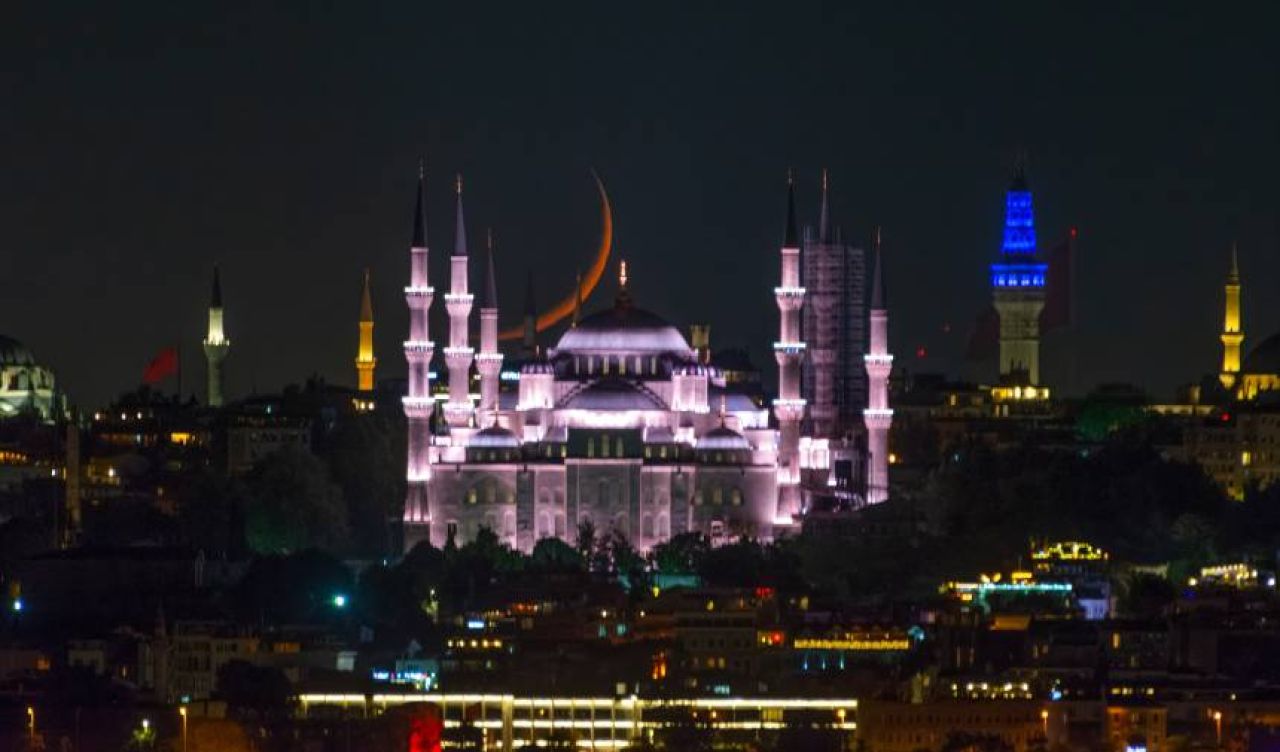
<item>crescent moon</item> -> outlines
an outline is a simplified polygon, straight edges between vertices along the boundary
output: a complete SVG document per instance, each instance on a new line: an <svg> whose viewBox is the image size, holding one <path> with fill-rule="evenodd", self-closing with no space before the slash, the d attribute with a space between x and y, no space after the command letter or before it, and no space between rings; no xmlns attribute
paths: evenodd
<svg viewBox="0 0 1280 752"><path fill-rule="evenodd" d="M601 201L601 219L602 227L600 243L593 262L582 281L581 299L584 303L598 285L606 270L612 247L613 224L611 206L605 187L597 174L592 170L592 176L595 181ZM536 332L542 332L554 326L572 314L578 297L576 289L550 308L537 316L535 327ZM499 339L505 341L520 339L523 334L523 325L518 325L500 332Z"/></svg>

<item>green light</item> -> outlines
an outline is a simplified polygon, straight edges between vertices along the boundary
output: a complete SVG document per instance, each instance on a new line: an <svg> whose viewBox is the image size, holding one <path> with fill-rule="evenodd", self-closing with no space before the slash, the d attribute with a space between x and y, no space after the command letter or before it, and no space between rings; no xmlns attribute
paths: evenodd
<svg viewBox="0 0 1280 752"><path fill-rule="evenodd" d="M333 606L337 608L344 608L347 604L347 597L342 594L337 594L333 596L332 601Z"/></svg>
<svg viewBox="0 0 1280 752"><path fill-rule="evenodd" d="M22 599L18 598L12 602L12 610L15 612L22 612L24 605Z"/></svg>

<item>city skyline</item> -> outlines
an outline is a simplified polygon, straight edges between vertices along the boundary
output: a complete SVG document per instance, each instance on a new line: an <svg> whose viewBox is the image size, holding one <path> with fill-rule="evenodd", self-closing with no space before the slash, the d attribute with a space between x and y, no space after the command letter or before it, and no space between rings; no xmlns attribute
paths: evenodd
<svg viewBox="0 0 1280 752"><path fill-rule="evenodd" d="M765 372L772 330L766 269L780 230L772 200L789 167L796 169L802 221L815 224L820 169L831 169L833 214L846 233L867 245L873 226L883 226L886 269L896 285L892 345L907 370L983 375L960 359L969 327L987 302L986 267L998 254L1004 193L1016 152L1027 152L1042 250L1073 226L1080 227L1075 327L1045 340L1046 381L1070 395L1103 381L1133 381L1160 397L1216 368L1221 289L1232 241L1240 245L1245 350L1280 327L1276 304L1262 293L1279 275L1273 215L1276 104L1248 93L1271 90L1277 67L1240 19L1174 13L1154 19L1119 12L1101 24L1087 12L983 10L948 32L946 14L903 18L847 10L826 17L803 9L779 20L785 31L812 29L812 43L756 48L769 34L768 13L686 13L670 26L629 18L639 29L670 41L668 55L649 60L632 44L621 44L603 17L563 11L572 30L602 30L558 47L553 37L517 35L518 18L496 20L454 69L431 66L456 50L446 37L422 46L423 74L409 43L393 55L385 47L431 16L296 18L287 14L218 18L146 18L132 28L113 18L52 27L49 19L25 18L60 42L95 40L95 57L52 58L34 36L14 43L31 54L14 88L15 120L3 127L11 145L0 217L13 231L6 250L16 270L0 282L1 330L30 347L82 407L97 406L134 385L155 350L181 340L185 372L198 375L208 276L216 263L224 272L228 331L237 344L226 365L230 396L274 389L316 373L335 383L351 383L361 271L371 268L381 377L404 372L394 353L408 328L399 293L407 228L404 204L419 153L427 157L434 248L448 247L452 175L465 173L472 231L495 230L503 328L518 322L525 271L532 266L539 300L559 299L594 248L600 227L588 169L598 169L615 204L616 257L630 260L636 298L678 324L710 323L713 347L745 345ZM354 72L313 65L305 83L266 44L277 30L312 64L348 19L366 33L343 48ZM827 120L764 114L826 100L814 81L819 71L832 91ZM1147 23L1155 64L1126 58L1126 34ZM1045 55L1055 42L1079 46L1078 65L1059 71ZM727 298L759 296L743 316L717 316ZM703 57L680 44L722 24ZM508 64L524 53L538 58L538 73L516 71ZM607 51L613 64L597 72L582 62ZM455 9L448 19L469 29L481 21ZM521 107L542 96L550 106L520 118ZM710 274L721 283L703 294L691 285ZM674 69L689 74L666 89L658 85ZM677 259L690 259L692 274L672 274ZM843 60L841 45L853 45L859 65ZM266 71L260 84L250 80L254 60ZM418 79L430 82L423 102L413 90ZM607 306L607 286L586 307ZM358 91L371 73L385 84ZM560 80L560 90L521 84ZM723 94L710 85L729 72ZM163 42L167 22L179 41ZM146 99L145 117L128 108Z"/></svg>

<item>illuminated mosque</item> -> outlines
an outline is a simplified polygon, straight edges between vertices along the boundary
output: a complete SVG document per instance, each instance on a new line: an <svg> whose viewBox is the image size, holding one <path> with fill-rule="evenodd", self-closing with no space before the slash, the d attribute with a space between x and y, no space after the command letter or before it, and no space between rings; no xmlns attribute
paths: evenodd
<svg viewBox="0 0 1280 752"><path fill-rule="evenodd" d="M1232 398L1242 401L1251 401L1268 392L1280 390L1280 333L1272 334L1251 350L1242 360L1241 356L1245 337L1241 324L1241 279L1237 249L1233 243L1229 269L1224 286L1224 320L1220 340L1223 348L1221 366L1218 376L1220 383Z"/></svg>
<svg viewBox="0 0 1280 752"><path fill-rule="evenodd" d="M745 537L768 540L797 529L815 499L837 486L834 457L856 454L862 461L851 509L888 498L887 437L892 416L886 384L893 360L887 349L887 315L877 246L865 358L867 405L860 437L810 436L800 370L807 354L801 323L805 300L793 186L789 180L780 280L772 295L779 312L779 336L773 348L778 367L778 396L770 404L760 394L736 383L676 327L632 298L626 261L619 263L618 293L610 306L583 316L582 304L605 272L613 233L609 198L597 178L604 232L595 262L567 298L541 316L526 307L524 325L500 332L492 240L488 244L477 302L469 284L472 253L467 240L461 179L456 185L456 225L447 292L441 295L449 320L448 340L439 348L428 333L429 312L437 295L428 278L428 245L423 176L419 170L410 256L410 280L405 290L411 325L404 348L408 366L408 391L402 402L408 420L407 493L403 522L405 550L425 539L439 547L451 538L461 545L486 527L511 547L527 552L543 537L576 541L579 525L587 521L601 534L619 530L641 551L681 533L698 532L719 543ZM536 334L570 320L553 347L532 347ZM525 339L523 360L512 364L499 349L499 342ZM478 301L478 352L473 346L472 310ZM436 350L442 351L445 373L432 368ZM760 289L758 299L763 306L769 291ZM433 388L438 375L448 388Z"/></svg>
<svg viewBox="0 0 1280 752"><path fill-rule="evenodd" d="M38 363L30 350L16 340L0 335L0 419L28 413L47 421L55 418L58 410L59 398L56 392L54 374L50 369Z"/></svg>

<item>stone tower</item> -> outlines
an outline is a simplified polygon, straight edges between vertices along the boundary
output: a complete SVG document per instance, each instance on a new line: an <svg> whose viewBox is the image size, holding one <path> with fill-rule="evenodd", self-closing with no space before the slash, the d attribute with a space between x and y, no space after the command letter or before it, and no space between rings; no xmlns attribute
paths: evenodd
<svg viewBox="0 0 1280 752"><path fill-rule="evenodd" d="M374 355L373 334L374 323L372 310L370 284L370 273L367 268L364 273L360 308L358 353L356 358L357 380L357 388L359 392L367 394L374 389L376 359Z"/></svg>
<svg viewBox="0 0 1280 752"><path fill-rule="evenodd" d="M874 266L869 317L869 347L864 359L868 380L868 403L864 413L864 423L867 431L868 465L866 501L869 505L879 503L888 499L888 435L893 415L889 402L887 381L892 369L893 357L888 350L887 334L888 320L887 301L884 289L879 231L877 231L873 262Z"/></svg>
<svg viewBox="0 0 1280 752"><path fill-rule="evenodd" d="M1241 326L1241 282L1238 264L1237 246L1233 243L1231 251L1230 267L1224 287L1225 297L1224 324L1220 339L1223 346L1222 364L1219 378L1225 389L1231 389L1235 386L1241 366L1241 352L1244 336Z"/></svg>
<svg viewBox="0 0 1280 752"><path fill-rule="evenodd" d="M780 314L779 340L773 344L778 367L778 395L772 404L779 427L778 454L778 500L774 524L787 525L796 522L801 510L801 474L799 450L801 421L805 418L805 399L801 397L801 366L805 353L805 345L801 338L800 324L805 295L800 278L801 249L797 231L793 182L788 179L786 234L781 248L781 277L779 286L775 288L775 298Z"/></svg>
<svg viewBox="0 0 1280 752"><path fill-rule="evenodd" d="M1038 261L1032 197L1023 167L1019 164L1006 196L1006 211L1000 259L991 265L991 279L994 305L999 315L999 375L1002 382L1022 386L1040 385L1039 358L1040 336L1039 318L1045 302L1045 286L1047 265Z"/></svg>
<svg viewBox="0 0 1280 752"><path fill-rule="evenodd" d="M428 280L428 252L426 230L423 168L420 162L412 241L410 251L411 259L410 282L405 291L409 312L409 337L404 346L408 369L408 392L403 401L407 424L407 491L403 519L405 552L419 542L430 539L431 510L429 497L430 465L430 424L433 407L430 384L430 363L435 349L428 332L429 310L435 293Z"/></svg>

